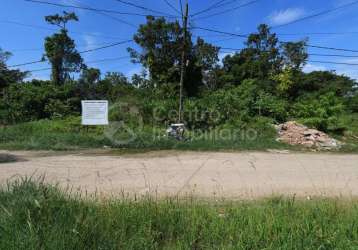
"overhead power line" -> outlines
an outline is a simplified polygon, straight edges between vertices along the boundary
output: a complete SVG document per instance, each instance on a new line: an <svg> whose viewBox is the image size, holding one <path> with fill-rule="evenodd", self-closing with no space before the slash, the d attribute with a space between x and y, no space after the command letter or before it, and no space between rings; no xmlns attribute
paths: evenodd
<svg viewBox="0 0 358 250"><path fill-rule="evenodd" d="M179 0L180 9L181 13L181 17L183 18L184 17L183 8L182 0Z"/></svg>
<svg viewBox="0 0 358 250"><path fill-rule="evenodd" d="M8 68L20 67L21 66L30 65L44 62L48 61L45 59L41 59L43 60L40 60L29 62L19 64L13 65L8 66Z"/></svg>
<svg viewBox="0 0 358 250"><path fill-rule="evenodd" d="M129 2L121 0L115 0L117 1L128 6L130 6L140 9L151 12L160 14L162 15L176 17L174 16L173 16L167 13L159 11L152 9L142 6Z"/></svg>
<svg viewBox="0 0 358 250"><path fill-rule="evenodd" d="M331 64L341 65L354 66L358 66L358 63L348 63L340 62L324 61L320 61L310 60L307 62L316 63Z"/></svg>
<svg viewBox="0 0 358 250"><path fill-rule="evenodd" d="M4 23L16 25L25 27L39 29L53 31L57 32L59 30L57 29L41 26L36 25L21 23L16 21L0 20L0 23ZM101 35L92 33L81 32L69 31L68 32L72 34L84 35L94 37L104 38L107 39L117 39L115 40L124 39L119 37Z"/></svg>
<svg viewBox="0 0 358 250"><path fill-rule="evenodd" d="M124 24L125 24L132 27L136 29L138 28L137 25L136 25L125 20L119 18L115 16L113 16L107 13L99 12L97 13L99 14L106 17L116 21L117 22ZM85 5L78 0L79 1L75 0L72 0L72 2L74 1L81 5L82 5L88 8L91 8L91 6Z"/></svg>
<svg viewBox="0 0 358 250"><path fill-rule="evenodd" d="M342 31L344 32L312 32L294 33L276 33L277 35L282 36L304 36L321 35L357 35L358 33L358 31L350 31L352 32L346 31L347 32Z"/></svg>
<svg viewBox="0 0 358 250"><path fill-rule="evenodd" d="M21 49L7 49L7 51L14 52L18 52L35 51L44 51L44 50L43 46L42 48L37 48ZM80 48L82 48L92 46L99 46L112 44L107 42L106 43L86 44L80 44L75 47Z"/></svg>
<svg viewBox="0 0 358 250"><path fill-rule="evenodd" d="M252 0L252 1L242 4L236 7L231 8L223 11L214 13L209 15L195 18L194 21L196 20L200 20L210 18L216 16L221 15L238 10L239 9L252 5L260 1L261 0Z"/></svg>
<svg viewBox="0 0 358 250"><path fill-rule="evenodd" d="M144 14L129 12L123 12L114 10L102 9L95 8L89 7L84 7L72 5L63 4L59 3L55 3L43 1L33 0L25 0L23 1L40 4L49 5L60 7L69 8L78 9L96 12L103 13L117 14L119 15L138 16L145 17L148 15ZM173 17L171 16L163 16L166 17ZM127 24L129 23L123 20L122 21L127 23ZM163 17L161 16L154 16L157 17Z"/></svg>
<svg viewBox="0 0 358 250"><path fill-rule="evenodd" d="M310 56L314 56L327 57L335 57L350 58L358 58L358 55L347 55L331 54L321 54L313 53L309 53Z"/></svg>
<svg viewBox="0 0 358 250"><path fill-rule="evenodd" d="M282 27L295 23L300 22L305 20L310 19L324 15L328 14L335 11L345 8L358 4L358 1L354 1L347 4L341 5L337 7L323 11L319 12L315 14L303 17L292 21L287 23L275 26L270 27L272 28L278 28Z"/></svg>
<svg viewBox="0 0 358 250"><path fill-rule="evenodd" d="M309 47L323 49L329 50L342 51L349 52L358 53L358 50L354 50L350 49L342 48L329 47L314 45L308 44L305 46ZM284 42L282 43L286 43L288 42Z"/></svg>
<svg viewBox="0 0 358 250"><path fill-rule="evenodd" d="M125 59L129 59L131 57L127 56L123 56L123 57L112 58L96 60L90 61L85 64L95 64L104 62L117 61ZM33 72L37 72L50 70L53 69L48 67L46 68L37 69L28 71L27 72L31 73Z"/></svg>
<svg viewBox="0 0 358 250"><path fill-rule="evenodd" d="M309 56L313 56L328 57L334 57L351 58L358 58L358 55L354 56L355 55L349 55L333 54L326 54L312 53L308 53ZM225 50L236 51L240 51L244 48L234 48L222 47L218 46L220 49Z"/></svg>
<svg viewBox="0 0 358 250"><path fill-rule="evenodd" d="M92 52L108 48L113 47L126 43L133 41L134 40L125 40L127 41L123 41L115 43L108 45L95 48L79 52L81 54ZM40 63L48 61L47 59L43 59L45 60L41 60L29 62L19 64L8 66L8 68L12 68L22 66L34 64Z"/></svg>
<svg viewBox="0 0 358 250"><path fill-rule="evenodd" d="M131 39L129 40L127 40L119 42L104 46L91 49L79 52L80 54L96 51L108 48L117 46L123 44L128 43L134 41Z"/></svg>
<svg viewBox="0 0 358 250"><path fill-rule="evenodd" d="M194 25L193 29L198 29L207 31L216 33L228 35L233 36L245 38L248 38L248 35L239 34L227 32L215 30L213 29L201 27L195 26Z"/></svg>
<svg viewBox="0 0 358 250"><path fill-rule="evenodd" d="M167 0L164 0L165 3L173 10L180 15L181 15L181 12L173 5Z"/></svg>
<svg viewBox="0 0 358 250"><path fill-rule="evenodd" d="M215 8L222 3L228 0L222 0L220 1L219 1L209 6L209 7L197 12L192 15L191 16L193 17L198 15L209 11Z"/></svg>
<svg viewBox="0 0 358 250"><path fill-rule="evenodd" d="M206 28L196 26L192 28L195 29L205 30L211 32L212 32L229 35L232 36L240 37L244 38L248 38L250 36L241 34L226 32L217 30ZM358 50L349 49L343 48L330 47L315 45L310 44L306 44L307 47L317 48L321 49L332 50L349 52L358 53ZM284 44L290 42L282 41L280 43Z"/></svg>

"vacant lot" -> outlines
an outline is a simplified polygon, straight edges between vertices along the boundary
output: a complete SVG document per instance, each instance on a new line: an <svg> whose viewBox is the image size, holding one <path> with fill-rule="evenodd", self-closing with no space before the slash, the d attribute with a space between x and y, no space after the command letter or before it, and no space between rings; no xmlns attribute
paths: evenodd
<svg viewBox="0 0 358 250"><path fill-rule="evenodd" d="M343 195L349 197L358 195L358 155L326 154L269 153L257 153L251 152L227 153L163 151L141 154L121 155L104 151L102 152L62 153L36 152L9 152L22 161L0 164L0 182L5 183L9 178L13 180L23 176L44 177L47 182L58 184L63 188L70 187L74 190L81 190L87 193L95 193L106 196L111 195L140 195L171 196L191 194L202 197L231 198L254 198L275 195L297 195L303 197L320 195L332 197Z"/></svg>

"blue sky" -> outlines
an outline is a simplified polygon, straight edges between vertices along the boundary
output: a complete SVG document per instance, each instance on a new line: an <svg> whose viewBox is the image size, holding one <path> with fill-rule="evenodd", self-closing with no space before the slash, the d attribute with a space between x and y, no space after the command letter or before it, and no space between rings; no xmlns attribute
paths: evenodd
<svg viewBox="0 0 358 250"><path fill-rule="evenodd" d="M20 0L2 0L0 12L0 47L14 54L7 64L12 65L41 59L43 52L43 42L45 37L53 33L53 27L45 23L44 16L72 9L31 3ZM193 25L234 33L246 34L254 31L259 23L267 23L274 26L287 23L296 19L352 2L353 0L261 0L252 5L229 12L225 14L203 19L191 20ZM309 43L315 45L358 50L358 15L358 4L331 13L272 30L279 34L279 38L285 41L294 40L307 37L301 33L327 32L357 32L349 34L321 35L309 35ZM80 18L80 22L69 24L69 29L78 46L79 51L85 50L124 40L131 39L136 30L134 27L120 22L116 19L122 19L137 26L145 21L145 17L135 16L126 16L114 14L105 15L98 13L82 10L74 10ZM148 14L149 12L125 5L115 0L46 0L50 2L128 12ZM89 66L100 68L103 74L107 71L118 71L130 76L141 71L141 65L132 64L128 58L118 61L103 62L96 64L89 64ZM119 46L82 55L86 62L128 56L126 49L128 46L135 47L135 44L125 44ZM205 31L193 30L194 35L201 35L209 42L224 47L241 48L244 42L243 38L234 38ZM321 70L335 70L339 73L358 79L358 66L336 65L324 63L309 62L304 71ZM174 15L177 14L162 0L126 0L136 4ZM219 1L220 0L189 0L190 8L190 13L198 12ZM310 61L330 61L348 63L358 63L358 52L356 58L345 58L314 56L310 57ZM239 0L234 2L231 4L197 16L201 17L223 10L230 10L237 6L252 1L250 0ZM309 53L353 55L352 53L309 48ZM48 67L47 62L19 67L23 70L34 70ZM32 78L49 79L50 71L40 71L32 73ZM179 9L179 0L167 0L172 4ZM31 25L38 28L27 27L19 24ZM220 57L226 56L227 52L221 52Z"/></svg>

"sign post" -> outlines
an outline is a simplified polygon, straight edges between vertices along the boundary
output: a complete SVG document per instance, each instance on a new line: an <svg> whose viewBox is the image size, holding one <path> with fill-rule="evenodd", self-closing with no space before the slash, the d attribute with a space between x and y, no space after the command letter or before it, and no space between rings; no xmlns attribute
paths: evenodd
<svg viewBox="0 0 358 250"><path fill-rule="evenodd" d="M82 125L107 125L109 124L108 117L108 101L106 100L86 100L82 101Z"/></svg>

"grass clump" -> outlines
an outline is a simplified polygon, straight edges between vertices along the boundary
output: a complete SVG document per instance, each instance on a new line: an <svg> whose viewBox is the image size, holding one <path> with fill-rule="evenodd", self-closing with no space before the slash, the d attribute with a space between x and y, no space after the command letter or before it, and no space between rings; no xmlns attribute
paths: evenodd
<svg viewBox="0 0 358 250"><path fill-rule="evenodd" d="M70 117L63 120L41 120L4 127L0 127L0 149L31 150L70 150L105 147L148 150L174 149L185 150L253 150L278 149L289 148L289 146L275 141L276 132L272 128L258 124L254 124L248 131L246 128L224 126L210 130L192 130L187 132L185 141L180 141L166 136L166 128L144 125L135 127L125 126L116 123L112 123L108 126L85 127L81 125L80 118L76 117Z"/></svg>
<svg viewBox="0 0 358 250"><path fill-rule="evenodd" d="M233 202L201 202L194 199L183 201L177 199L155 200L149 198L138 201L130 200L91 201L73 197L51 186L26 180L12 183L0 191L0 249L358 249L358 204L354 201L330 200L320 200L300 201L293 198L274 198L257 201Z"/></svg>

